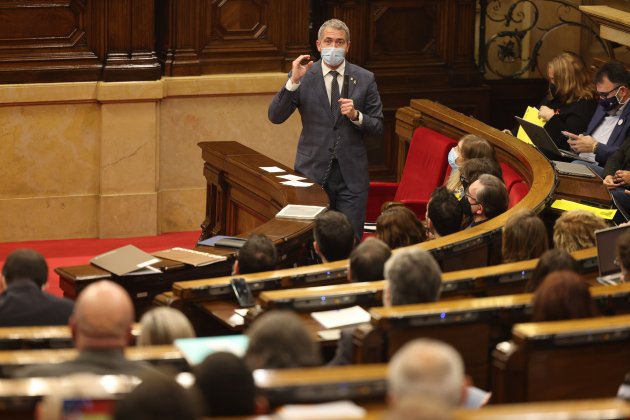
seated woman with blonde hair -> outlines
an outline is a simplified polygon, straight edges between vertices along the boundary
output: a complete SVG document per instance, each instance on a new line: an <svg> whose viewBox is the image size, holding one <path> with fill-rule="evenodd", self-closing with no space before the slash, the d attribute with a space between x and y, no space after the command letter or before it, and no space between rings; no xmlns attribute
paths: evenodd
<svg viewBox="0 0 630 420"><path fill-rule="evenodd" d="M526 260L540 257L548 248L548 237L545 225L542 221L532 210L525 209L516 213L510 217L503 228L502 249L503 263Z"/></svg>
<svg viewBox="0 0 630 420"><path fill-rule="evenodd" d="M595 231L601 229L608 227L607 222L603 219L590 212L582 210L572 210L563 213L555 222L554 227L553 239L555 247L571 252L596 246L595 245Z"/></svg>
<svg viewBox="0 0 630 420"><path fill-rule="evenodd" d="M468 160L476 158L489 158L496 161L496 157L494 148L490 142L483 138L472 134L468 134L463 136L458 142L457 146L453 147L449 153L448 158L449 165L451 166L451 173L446 183L447 189L454 193L459 193L463 197L463 187L460 179L461 175L461 170Z"/></svg>
<svg viewBox="0 0 630 420"><path fill-rule="evenodd" d="M136 342L137 346L162 345L172 344L176 338L195 338L195 332L189 320L181 311L167 307L159 307L150 310L143 315L140 322L141 326L140 334Z"/></svg>
<svg viewBox="0 0 630 420"><path fill-rule="evenodd" d="M585 132L598 104L595 100L595 88L588 70L582 59L574 53L564 52L553 58L547 65L547 75L549 82L549 90L547 95L540 104L538 116L546 122L545 128L558 147L569 150L567 139L561 132L566 131L575 134L579 134Z"/></svg>

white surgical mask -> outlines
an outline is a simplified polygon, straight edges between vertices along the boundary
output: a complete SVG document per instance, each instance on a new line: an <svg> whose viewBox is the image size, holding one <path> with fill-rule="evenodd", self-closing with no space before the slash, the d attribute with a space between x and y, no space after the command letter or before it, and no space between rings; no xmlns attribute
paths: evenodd
<svg viewBox="0 0 630 420"><path fill-rule="evenodd" d="M322 48L321 52L321 56L323 60L328 66L333 67L337 67L342 63L345 58L345 48L340 48L328 47L326 48Z"/></svg>
<svg viewBox="0 0 630 420"><path fill-rule="evenodd" d="M449 151L448 158L448 162L452 169L452 171L454 171L458 169L458 164L457 166L456 160L459 156L455 146Z"/></svg>

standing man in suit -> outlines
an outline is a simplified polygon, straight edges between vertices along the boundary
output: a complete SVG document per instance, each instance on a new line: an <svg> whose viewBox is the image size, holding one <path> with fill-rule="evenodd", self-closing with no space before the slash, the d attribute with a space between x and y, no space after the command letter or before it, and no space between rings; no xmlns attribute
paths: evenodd
<svg viewBox="0 0 630 420"><path fill-rule="evenodd" d="M621 147L630 130L630 108L627 104L630 97L630 74L622 63L615 61L610 61L603 65L596 74L595 80L599 104L584 134L565 133L568 138L568 142L573 152L580 153L580 157L594 159L595 163L588 165L600 176L604 177L604 168L609 157ZM583 163L581 160L574 163Z"/></svg>
<svg viewBox="0 0 630 420"><path fill-rule="evenodd" d="M271 122L277 124L284 123L297 108L300 113L303 126L298 145L295 164L295 170L313 179L323 187L329 196L330 208L344 213L351 220L357 239L362 237L369 183L368 165L365 140L369 136L381 136L383 131L382 105L373 73L344 60L350 46L349 30L345 23L336 19L325 21L319 30L316 45L323 58L313 63L309 55L301 55L294 60L289 78L270 104L268 115ZM345 83L347 90L341 90Z"/></svg>

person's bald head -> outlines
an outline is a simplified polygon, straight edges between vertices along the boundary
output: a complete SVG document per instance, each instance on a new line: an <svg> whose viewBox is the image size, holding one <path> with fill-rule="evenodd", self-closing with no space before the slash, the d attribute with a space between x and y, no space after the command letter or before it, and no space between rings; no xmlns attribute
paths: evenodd
<svg viewBox="0 0 630 420"><path fill-rule="evenodd" d="M448 344L434 340L426 339L417 339L408 343L399 350L389 362L388 371L388 391L391 402L395 405L404 398L429 398L451 407L457 407L464 401L466 386L463 362L458 352Z"/></svg>
<svg viewBox="0 0 630 420"><path fill-rule="evenodd" d="M70 322L75 340L75 345L78 349L87 348L125 347L129 343L131 329L134 319L134 310L132 302L127 292L119 285L110 281L100 281L90 285L84 289L77 299Z"/></svg>

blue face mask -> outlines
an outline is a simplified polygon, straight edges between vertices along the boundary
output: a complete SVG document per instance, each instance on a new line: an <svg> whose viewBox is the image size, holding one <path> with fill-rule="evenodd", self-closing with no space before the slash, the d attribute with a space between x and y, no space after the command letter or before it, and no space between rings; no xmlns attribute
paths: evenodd
<svg viewBox="0 0 630 420"><path fill-rule="evenodd" d="M448 158L448 162L452 169L452 171L454 171L458 169L458 164L457 166L456 159L459 157L455 147L454 147L449 151Z"/></svg>
<svg viewBox="0 0 630 420"><path fill-rule="evenodd" d="M607 112L611 111L621 103L617 97L618 89L616 94L613 97L604 99L599 101L599 105Z"/></svg>
<svg viewBox="0 0 630 420"><path fill-rule="evenodd" d="M326 48L322 48L321 52L321 56L323 60L328 66L333 67L337 67L342 63L345 58L345 48L339 48L330 47Z"/></svg>

